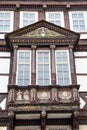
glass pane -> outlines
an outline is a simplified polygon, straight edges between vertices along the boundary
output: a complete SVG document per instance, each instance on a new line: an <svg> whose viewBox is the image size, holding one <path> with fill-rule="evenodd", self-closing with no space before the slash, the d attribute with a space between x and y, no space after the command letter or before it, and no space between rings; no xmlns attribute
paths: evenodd
<svg viewBox="0 0 87 130"><path fill-rule="evenodd" d="M58 14L55 14L55 19L59 19L60 18L60 14L56 13Z"/></svg>
<svg viewBox="0 0 87 130"><path fill-rule="evenodd" d="M4 13L0 13L0 19L4 18Z"/></svg>
<svg viewBox="0 0 87 130"><path fill-rule="evenodd" d="M72 16L72 18L77 18L77 14L73 13Z"/></svg>
<svg viewBox="0 0 87 130"><path fill-rule="evenodd" d="M4 31L9 31L10 29L10 25L7 26L6 24L4 27Z"/></svg>
<svg viewBox="0 0 87 130"><path fill-rule="evenodd" d="M23 80L19 80L18 78L18 85L21 86L23 85Z"/></svg>
<svg viewBox="0 0 87 130"><path fill-rule="evenodd" d="M5 22L5 25L10 25L10 20L5 20L4 24Z"/></svg>
<svg viewBox="0 0 87 130"><path fill-rule="evenodd" d="M29 80L24 80L24 85L29 85Z"/></svg>
<svg viewBox="0 0 87 130"><path fill-rule="evenodd" d="M64 85L69 85L70 83L69 84L69 79L68 79L64 81Z"/></svg>
<svg viewBox="0 0 87 130"><path fill-rule="evenodd" d="M3 26L1 24L0 28L0 32L3 31Z"/></svg>
<svg viewBox="0 0 87 130"><path fill-rule="evenodd" d="M25 65L25 71L27 71L28 73L29 69L29 65Z"/></svg>
<svg viewBox="0 0 87 130"><path fill-rule="evenodd" d="M30 18L36 19L35 18L35 14L30 14Z"/></svg>
<svg viewBox="0 0 87 130"><path fill-rule="evenodd" d="M74 30L79 31L79 26L75 25L77 26L73 26Z"/></svg>
<svg viewBox="0 0 87 130"><path fill-rule="evenodd" d="M24 73L24 79L29 79L29 73Z"/></svg>
<svg viewBox="0 0 87 130"><path fill-rule="evenodd" d="M58 72L58 79L64 78L63 77L63 73L62 72Z"/></svg>
<svg viewBox="0 0 87 130"><path fill-rule="evenodd" d="M84 31L85 29L85 25L81 25L80 28L80 30Z"/></svg>
<svg viewBox="0 0 87 130"><path fill-rule="evenodd" d="M68 72L64 72L64 77L69 79L69 73Z"/></svg>
<svg viewBox="0 0 87 130"><path fill-rule="evenodd" d="M38 80L38 84L40 85L44 85L43 84L42 80Z"/></svg>
<svg viewBox="0 0 87 130"><path fill-rule="evenodd" d="M84 17L83 13L79 13L78 16L78 18L84 18Z"/></svg>
<svg viewBox="0 0 87 130"><path fill-rule="evenodd" d="M62 71L62 65L60 64L58 65L57 66L57 71Z"/></svg>
<svg viewBox="0 0 87 130"><path fill-rule="evenodd" d="M18 72L18 79L23 79L23 72Z"/></svg>
<svg viewBox="0 0 87 130"><path fill-rule="evenodd" d="M18 70L21 71L23 71L24 67L24 65L23 64L19 64L18 66Z"/></svg>
<svg viewBox="0 0 87 130"><path fill-rule="evenodd" d="M47 71L48 73L49 69L49 65L44 65L44 71L46 72Z"/></svg>
<svg viewBox="0 0 87 130"><path fill-rule="evenodd" d="M77 20L73 20L73 25L78 25L78 21Z"/></svg>
<svg viewBox="0 0 87 130"><path fill-rule="evenodd" d="M61 26L61 21L55 21L54 23L57 25Z"/></svg>
<svg viewBox="0 0 87 130"><path fill-rule="evenodd" d="M68 71L68 64L63 64L62 67L63 71Z"/></svg>
<svg viewBox="0 0 87 130"><path fill-rule="evenodd" d="M38 79L43 79L43 73L40 73L39 71L38 75Z"/></svg>
<svg viewBox="0 0 87 130"><path fill-rule="evenodd" d="M44 67L43 65L39 64L38 67L38 72L42 72Z"/></svg>
<svg viewBox="0 0 87 130"><path fill-rule="evenodd" d="M28 20L23 20L23 26L25 26L29 25Z"/></svg>
<svg viewBox="0 0 87 130"><path fill-rule="evenodd" d="M44 85L49 85L49 80L44 80Z"/></svg>
<svg viewBox="0 0 87 130"><path fill-rule="evenodd" d="M63 85L63 80L58 80L58 84L61 85Z"/></svg>
<svg viewBox="0 0 87 130"><path fill-rule="evenodd" d="M28 18L28 14L27 13L23 13L23 18Z"/></svg>
<svg viewBox="0 0 87 130"><path fill-rule="evenodd" d="M10 13L6 13L4 14L5 18L10 18Z"/></svg>
<svg viewBox="0 0 87 130"><path fill-rule="evenodd" d="M3 20L0 20L0 25L3 25Z"/></svg>
<svg viewBox="0 0 87 130"><path fill-rule="evenodd" d="M24 56L29 58L30 57L30 53L28 52L27 52L24 54L26 55Z"/></svg>
<svg viewBox="0 0 87 130"><path fill-rule="evenodd" d="M49 73L44 73L44 77L45 79L49 79Z"/></svg>
<svg viewBox="0 0 87 130"><path fill-rule="evenodd" d="M52 13L49 14L49 19L54 19L54 14Z"/></svg>
<svg viewBox="0 0 87 130"><path fill-rule="evenodd" d="M84 20L80 20L79 23L81 25L85 25Z"/></svg>

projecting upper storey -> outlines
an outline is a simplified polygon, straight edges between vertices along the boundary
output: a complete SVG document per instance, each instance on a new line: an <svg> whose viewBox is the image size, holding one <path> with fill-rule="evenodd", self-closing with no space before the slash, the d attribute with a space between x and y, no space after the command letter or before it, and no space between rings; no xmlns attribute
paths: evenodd
<svg viewBox="0 0 87 130"><path fill-rule="evenodd" d="M15 45L23 47L24 46L38 45L43 46L51 45L53 44L57 46L64 46L73 45L75 47L78 43L79 38L79 34L69 30L63 28L55 25L51 23L47 22L43 20L42 20L38 22L33 24L17 30L12 32L13 33L7 33L9 34L5 35L6 41L8 46L11 47Z"/></svg>

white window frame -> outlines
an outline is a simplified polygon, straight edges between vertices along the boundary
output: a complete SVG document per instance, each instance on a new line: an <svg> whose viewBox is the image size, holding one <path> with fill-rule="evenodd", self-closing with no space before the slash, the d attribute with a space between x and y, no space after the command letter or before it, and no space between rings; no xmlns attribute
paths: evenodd
<svg viewBox="0 0 87 130"><path fill-rule="evenodd" d="M64 22L64 13L62 12L57 12L59 11L55 12L57 11L54 12L46 12L46 21L50 22L49 18L49 14L51 13L52 14L60 14L61 27L65 27Z"/></svg>
<svg viewBox="0 0 87 130"><path fill-rule="evenodd" d="M38 12L34 11L21 11L20 14L20 23L19 27L22 28L20 27L24 27L23 24L23 14L26 13L30 14L34 13L35 15L35 22L34 23L38 21ZM31 24L33 24L32 22ZM27 24L26 26L28 26ZM29 23L29 25L30 25L30 24Z"/></svg>
<svg viewBox="0 0 87 130"><path fill-rule="evenodd" d="M30 52L30 64L29 62L30 68L30 76L28 77L30 77L29 81L30 81L28 85L31 85L31 50L18 50L17 55L17 68L16 79L16 83L18 86L18 65L21 63L22 65L22 62L19 62L18 61L19 57L19 53L22 52ZM24 84L20 86L26 86ZM26 63L23 63L23 65L24 64ZM23 80L24 80L24 79L23 78Z"/></svg>
<svg viewBox="0 0 87 130"><path fill-rule="evenodd" d="M36 53L36 84L39 85L38 82L38 52L48 52L49 54L49 84L48 85L51 85L51 65L50 54L50 50L37 50ZM42 85L42 86L46 86L47 85Z"/></svg>
<svg viewBox="0 0 87 130"><path fill-rule="evenodd" d="M70 25L70 29L77 32L87 32L87 11L70 11L69 14ZM79 13L83 13L84 17L83 19L85 24L85 30L80 30L82 31L78 30L76 30L78 31L74 30L73 25L73 21L72 14L74 13L78 14ZM80 20L79 18L78 20ZM77 20L77 19L76 18L76 20Z"/></svg>
<svg viewBox="0 0 87 130"><path fill-rule="evenodd" d="M71 83L71 79L70 66L69 53L69 51L67 50L55 50L55 58L56 70L56 81L58 85L58 81L57 68L57 63L58 65L56 58L56 53L59 52L66 52L67 54L67 59L68 61L67 62L69 74L69 83L70 81L69 86ZM64 84L63 86L65 86ZM61 64L61 63L60 62L60 64Z"/></svg>
<svg viewBox="0 0 87 130"><path fill-rule="evenodd" d="M6 30L0 31L1 33L5 32L9 32L13 31L13 26L14 16L14 12L12 11L0 11L0 13L10 13L10 29L7 31L8 30L4 31ZM5 20L2 18L0 18L0 20Z"/></svg>

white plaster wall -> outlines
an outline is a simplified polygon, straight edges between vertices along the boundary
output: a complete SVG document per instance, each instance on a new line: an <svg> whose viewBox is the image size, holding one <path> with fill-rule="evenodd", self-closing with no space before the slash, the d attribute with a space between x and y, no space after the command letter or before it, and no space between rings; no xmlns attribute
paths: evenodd
<svg viewBox="0 0 87 130"><path fill-rule="evenodd" d="M10 59L5 59L1 58L0 61L0 73L9 73L10 63Z"/></svg>
<svg viewBox="0 0 87 130"><path fill-rule="evenodd" d="M4 127L0 127L0 130L7 130L7 127L3 126Z"/></svg>
<svg viewBox="0 0 87 130"><path fill-rule="evenodd" d="M79 130L87 130L87 125L80 125L79 128Z"/></svg>
<svg viewBox="0 0 87 130"><path fill-rule="evenodd" d="M75 58L75 63L76 69L76 73L87 73L87 58Z"/></svg>
<svg viewBox="0 0 87 130"><path fill-rule="evenodd" d="M82 56L87 56L87 52L76 52L75 51L74 56L79 56L84 57Z"/></svg>
<svg viewBox="0 0 87 130"><path fill-rule="evenodd" d="M87 76L77 76L77 84L81 86L80 87L79 91L87 91Z"/></svg>
<svg viewBox="0 0 87 130"><path fill-rule="evenodd" d="M7 92L8 78L8 76L0 76L0 93L5 92Z"/></svg>
<svg viewBox="0 0 87 130"><path fill-rule="evenodd" d="M0 57L5 57L3 56L8 57L10 56L10 53L8 52L0 52Z"/></svg>
<svg viewBox="0 0 87 130"><path fill-rule="evenodd" d="M80 107L81 109L85 106L86 102L80 97Z"/></svg>

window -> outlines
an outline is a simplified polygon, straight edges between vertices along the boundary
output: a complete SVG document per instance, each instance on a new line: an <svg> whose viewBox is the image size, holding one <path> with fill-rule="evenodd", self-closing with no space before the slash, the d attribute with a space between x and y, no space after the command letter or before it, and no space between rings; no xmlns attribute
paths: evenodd
<svg viewBox="0 0 87 130"><path fill-rule="evenodd" d="M37 68L37 72L36 76L37 80L36 78L37 84L42 85L49 85L50 83L50 52L48 51L43 51L39 50L41 51L37 51L37 55L36 59L37 57L36 61L37 59L36 63L37 62L36 66Z"/></svg>
<svg viewBox="0 0 87 130"><path fill-rule="evenodd" d="M61 50L57 51L56 52L56 70L57 84L62 85L69 85L70 83L70 74L69 61L69 56L68 51L64 50L61 51Z"/></svg>
<svg viewBox="0 0 87 130"><path fill-rule="evenodd" d="M18 55L17 68L17 85L22 86L24 86L25 84L25 86L30 84L31 80L31 52L26 50L27 51L22 50L24 51L20 50L22 51L18 51Z"/></svg>
<svg viewBox="0 0 87 130"><path fill-rule="evenodd" d="M0 32L8 32L13 30L13 12L11 11L0 11Z"/></svg>
<svg viewBox="0 0 87 130"><path fill-rule="evenodd" d="M75 11L77 12L69 12L70 23L70 27L73 31L80 32L87 31L87 23L86 25L87 21L87 12L79 11Z"/></svg>
<svg viewBox="0 0 87 130"><path fill-rule="evenodd" d="M46 12L46 20L59 26L65 27L64 26L64 17L63 12Z"/></svg>
<svg viewBox="0 0 87 130"><path fill-rule="evenodd" d="M20 12L20 27L23 27L34 23L38 21L38 13L36 12L32 12L22 11L24 12Z"/></svg>

